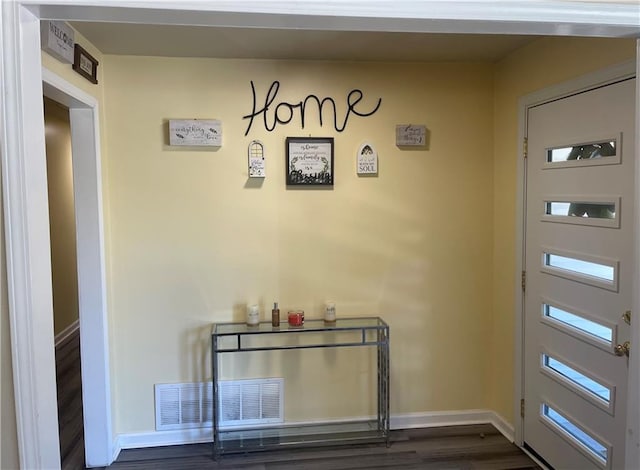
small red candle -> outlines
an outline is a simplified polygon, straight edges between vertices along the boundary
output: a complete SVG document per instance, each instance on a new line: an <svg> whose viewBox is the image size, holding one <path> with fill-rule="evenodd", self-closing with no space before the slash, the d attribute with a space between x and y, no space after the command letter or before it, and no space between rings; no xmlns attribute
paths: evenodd
<svg viewBox="0 0 640 470"><path fill-rule="evenodd" d="M298 327L303 325L304 323L304 312L302 311L289 311L288 314L288 322L290 326L293 326Z"/></svg>

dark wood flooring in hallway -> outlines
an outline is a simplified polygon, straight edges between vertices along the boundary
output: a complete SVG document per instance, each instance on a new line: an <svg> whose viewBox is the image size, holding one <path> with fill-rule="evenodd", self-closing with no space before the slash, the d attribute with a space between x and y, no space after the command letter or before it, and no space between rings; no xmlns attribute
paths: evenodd
<svg viewBox="0 0 640 470"><path fill-rule="evenodd" d="M75 470L84 468L84 437L82 399L82 391L79 328L58 345L55 350L58 412L60 442L61 466L62 470Z"/></svg>

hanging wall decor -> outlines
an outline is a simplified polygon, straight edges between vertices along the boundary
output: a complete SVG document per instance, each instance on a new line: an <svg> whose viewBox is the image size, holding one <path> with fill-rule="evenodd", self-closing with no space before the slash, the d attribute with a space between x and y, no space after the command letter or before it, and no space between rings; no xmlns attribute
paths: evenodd
<svg viewBox="0 0 640 470"><path fill-rule="evenodd" d="M376 175L378 172L378 156L374 146L369 142L364 142L359 148L357 154L357 175Z"/></svg>
<svg viewBox="0 0 640 470"><path fill-rule="evenodd" d="M249 120L244 136L247 136L252 127L255 118L262 118L265 130L271 132L279 125L287 125L294 120L298 121L303 130L308 118L315 117L320 126L323 126L323 117L328 115L332 118L328 124L333 126L336 132L343 132L347 126L350 116L365 117L373 116L379 109L383 99L378 97L376 101L365 99L366 103L361 103L365 98L364 92L359 89L353 89L348 92L341 104L337 104L335 100L329 96L320 97L314 94L309 94L296 101L276 101L280 87L280 81L273 81L266 94L263 102L259 103L254 82L250 81L253 103L252 104L252 111L241 118Z"/></svg>
<svg viewBox="0 0 640 470"><path fill-rule="evenodd" d="M426 146L426 126L424 125L400 124L396 126L396 146Z"/></svg>
<svg viewBox="0 0 640 470"><path fill-rule="evenodd" d="M265 163L264 146L262 142L258 140L252 140L248 147L248 174L250 178L263 178L266 176L265 171Z"/></svg>
<svg viewBox="0 0 640 470"><path fill-rule="evenodd" d="M222 134L221 121L216 119L208 120L192 119L194 120L169 120L169 140L171 146L222 146Z"/></svg>
<svg viewBox="0 0 640 470"><path fill-rule="evenodd" d="M60 21L44 20L40 22L41 32L41 48L46 52L53 56L62 62L69 64L73 64L74 60L74 31L67 23Z"/></svg>
<svg viewBox="0 0 640 470"><path fill-rule="evenodd" d="M82 47L77 43L75 43L74 50L74 59L72 69L94 84L98 84L97 75L97 68L99 64L97 60Z"/></svg>
<svg viewBox="0 0 640 470"><path fill-rule="evenodd" d="M334 138L316 138L286 137L286 167L287 169L286 180L287 185L334 185Z"/></svg>

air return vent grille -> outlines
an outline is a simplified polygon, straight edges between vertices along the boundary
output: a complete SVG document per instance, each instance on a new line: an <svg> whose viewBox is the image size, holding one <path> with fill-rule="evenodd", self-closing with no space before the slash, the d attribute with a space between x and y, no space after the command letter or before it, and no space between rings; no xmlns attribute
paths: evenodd
<svg viewBox="0 0 640 470"><path fill-rule="evenodd" d="M283 378L269 378L267 379L257 379L219 382L219 408L220 418L219 423L221 428L237 428L283 422ZM155 384L156 430L166 430L208 427L212 425L212 383L183 383L179 384Z"/></svg>
<svg viewBox="0 0 640 470"><path fill-rule="evenodd" d="M167 430L204 427L212 425L212 388L210 383L184 383L180 384L155 384L156 419L156 430Z"/></svg>
<svg viewBox="0 0 640 470"><path fill-rule="evenodd" d="M283 378L270 378L266 379L231 381L219 382L220 406L220 427L240 427L283 422Z"/></svg>

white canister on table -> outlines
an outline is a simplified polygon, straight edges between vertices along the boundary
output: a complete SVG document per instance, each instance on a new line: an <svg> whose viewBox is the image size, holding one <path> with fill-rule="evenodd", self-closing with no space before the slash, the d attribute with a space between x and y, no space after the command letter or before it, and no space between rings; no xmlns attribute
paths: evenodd
<svg viewBox="0 0 640 470"><path fill-rule="evenodd" d="M327 302L325 306L325 308L324 321L328 323L332 323L336 321L336 312L335 303L333 302Z"/></svg>
<svg viewBox="0 0 640 470"><path fill-rule="evenodd" d="M259 315L259 309L258 305L251 305L247 307L247 309L246 324L250 326L254 326L258 325L260 320Z"/></svg>

